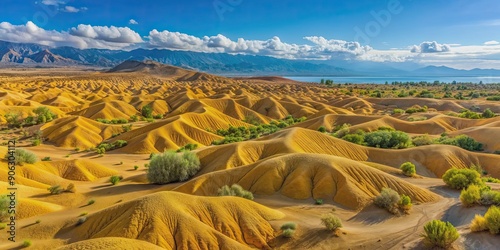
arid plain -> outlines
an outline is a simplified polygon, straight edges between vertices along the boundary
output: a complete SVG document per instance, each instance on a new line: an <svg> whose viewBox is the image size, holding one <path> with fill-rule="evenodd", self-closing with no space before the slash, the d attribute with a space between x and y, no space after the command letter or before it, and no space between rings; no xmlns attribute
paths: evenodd
<svg viewBox="0 0 500 250"><path fill-rule="evenodd" d="M85 69L0 69L0 144L16 139L16 147L26 149L36 154L38 162L16 167L15 179L18 193L16 243L7 241L7 228L1 230L0 249L21 249L24 239L32 242L30 249L368 249L421 249L426 247L421 236L425 224L434 219L452 222L461 236L451 247L458 249L495 249L500 240L488 232L471 232L470 224L476 214L484 215L488 207L482 206L464 207L459 199L460 191L447 187L441 178L448 169L481 166L485 177L500 178L500 117L473 119L463 116L466 110L480 114L487 109L500 114L500 102L486 100L488 96L500 95L499 85L450 85L445 92L442 85L324 85L296 82L279 77L229 78L200 73L154 63L127 62L108 72ZM158 185L149 182L147 176L150 154L179 149L188 145L199 158L201 169L187 181ZM396 148L373 147L360 143L352 143L339 134L363 134L381 130L402 132L413 138L425 139L430 142ZM407 213L392 214L372 203L383 187L411 197L413 205ZM18 114L20 121L34 115L33 109L46 106L55 117L21 127L12 126L12 114ZM430 143L444 137L451 138L465 134L483 145L481 152L443 143ZM235 184L253 193L254 199L216 195L221 187ZM342 220L342 227L334 232L326 229L320 219L326 214L333 214ZM3 191L8 187L8 163L3 158L0 162L0 185ZM413 177L403 175L399 166L407 162L414 164L417 172ZM284 237L280 226L291 221L297 226L292 237ZM272 130L248 136L254 128L263 125L275 124ZM52 194L47 189L58 185L64 189L72 183L71 192ZM485 93L475 98L452 98L462 91L464 96L472 92ZM231 128L244 134L236 139L226 135ZM149 106L154 118L144 118L141 112ZM104 152L95 152L104 143L113 146ZM122 176L116 186L109 182L112 176ZM417 96L428 91L440 99ZM493 190L500 189L500 184L487 183ZM7 154L7 146L1 146L1 156ZM449 90L451 98L440 98ZM397 96L413 90L414 94Z"/></svg>

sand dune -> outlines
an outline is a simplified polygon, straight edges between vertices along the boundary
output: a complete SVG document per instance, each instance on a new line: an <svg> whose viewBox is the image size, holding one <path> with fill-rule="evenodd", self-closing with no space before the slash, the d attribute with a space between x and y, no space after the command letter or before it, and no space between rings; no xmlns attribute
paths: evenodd
<svg viewBox="0 0 500 250"><path fill-rule="evenodd" d="M268 240L274 237L274 231L267 221L282 218L282 213L241 198L230 197L220 198L208 198L191 196L174 192L160 192L142 198L108 208L90 215L85 223L79 227L64 229L61 233L73 235L72 241L76 241L106 237L122 237L147 241L167 249L211 249L219 247L245 249L251 247L266 248Z"/></svg>
<svg viewBox="0 0 500 250"><path fill-rule="evenodd" d="M364 164L343 158L325 155L299 153L273 157L248 166L243 166L226 171L219 171L206 174L183 185L175 190L200 195L215 195L220 187L236 183L256 194L271 195L277 192L287 197L295 199L310 199L308 198L331 200L352 209L360 209L370 203L383 187L388 187L410 196L414 201L423 202L435 201L439 198L432 193Z"/></svg>

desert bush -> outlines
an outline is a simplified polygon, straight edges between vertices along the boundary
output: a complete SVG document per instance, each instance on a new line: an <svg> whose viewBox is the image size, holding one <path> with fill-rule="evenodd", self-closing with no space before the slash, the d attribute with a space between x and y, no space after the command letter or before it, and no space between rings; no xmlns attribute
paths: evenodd
<svg viewBox="0 0 500 250"><path fill-rule="evenodd" d="M26 240L24 240L22 246L22 247L26 248L32 246L32 241L28 239Z"/></svg>
<svg viewBox="0 0 500 250"><path fill-rule="evenodd" d="M39 146L41 144L41 140L39 139L35 139L33 140L32 141L32 146Z"/></svg>
<svg viewBox="0 0 500 250"><path fill-rule="evenodd" d="M22 122L22 118L20 113L10 112L9 112L4 115L9 128L17 128L21 126Z"/></svg>
<svg viewBox="0 0 500 250"><path fill-rule="evenodd" d="M474 185L471 185L465 189L461 190L460 199L463 205L467 207L473 206L474 204L478 203L481 197L480 189L478 186Z"/></svg>
<svg viewBox="0 0 500 250"><path fill-rule="evenodd" d="M0 222L6 221L9 218L10 214L8 211L9 210L10 200L8 196L6 195L1 195L0 198Z"/></svg>
<svg viewBox="0 0 500 250"><path fill-rule="evenodd" d="M295 230L291 229L286 229L284 230L283 230L281 235L286 238L292 238L294 236L295 232Z"/></svg>
<svg viewBox="0 0 500 250"><path fill-rule="evenodd" d="M412 142L416 147L421 146L430 145L434 143L434 140L428 135L420 135L422 136L417 136L412 138Z"/></svg>
<svg viewBox="0 0 500 250"><path fill-rule="evenodd" d="M92 199L88 201L87 205L91 205L95 203L95 200Z"/></svg>
<svg viewBox="0 0 500 250"><path fill-rule="evenodd" d="M482 117L485 118L492 118L496 116L496 114L492 111L490 111L492 110L488 108L482 113Z"/></svg>
<svg viewBox="0 0 500 250"><path fill-rule="evenodd" d="M339 125L341 126L337 125L334 129L333 137L334 136L338 138L342 138L348 134L349 134L351 125L349 124L343 123L345 124Z"/></svg>
<svg viewBox="0 0 500 250"><path fill-rule="evenodd" d="M189 143L184 146L178 149L177 152L187 151L191 151L196 149L198 146L198 144L193 144Z"/></svg>
<svg viewBox="0 0 500 250"><path fill-rule="evenodd" d="M459 169L453 168L446 171L444 175L442 176L443 180L446 184L452 188L460 190L466 188L471 185L476 185L480 186L483 184L479 173L471 169Z"/></svg>
<svg viewBox="0 0 500 250"><path fill-rule="evenodd" d="M476 214L474 218L471 222L470 228L472 232L476 232L487 231L488 229L486 219L482 216Z"/></svg>
<svg viewBox="0 0 500 250"><path fill-rule="evenodd" d="M134 170L138 170L139 166L136 165L132 168L134 168Z"/></svg>
<svg viewBox="0 0 500 250"><path fill-rule="evenodd" d="M485 191L481 192L481 196L479 202L482 205L500 205L500 192L496 191L491 191Z"/></svg>
<svg viewBox="0 0 500 250"><path fill-rule="evenodd" d="M401 165L400 168L402 170L403 174L409 177L411 177L415 175L416 173L416 169L414 164L410 162L406 162Z"/></svg>
<svg viewBox="0 0 500 250"><path fill-rule="evenodd" d="M196 154L186 151L182 153L178 154L172 151L167 151L153 157L150 162L149 168L147 175L148 180L152 183L159 184L165 184L173 182L185 181L192 177L199 171L200 167L200 162Z"/></svg>
<svg viewBox="0 0 500 250"><path fill-rule="evenodd" d="M128 132L132 130L132 124L128 124L130 125L122 125L123 132Z"/></svg>
<svg viewBox="0 0 500 250"><path fill-rule="evenodd" d="M76 188L74 184L72 183L68 184L68 185L64 191L64 192L75 193L76 193Z"/></svg>
<svg viewBox="0 0 500 250"><path fill-rule="evenodd" d="M254 198L252 193L251 192L244 189L239 185L238 184L234 184L230 187L227 185L226 185L219 189L217 193L219 197L220 196L234 196L241 197L246 199L253 200Z"/></svg>
<svg viewBox="0 0 500 250"><path fill-rule="evenodd" d="M297 226L296 223L290 222L286 222L288 223L283 224L280 229L283 230L289 229L296 230Z"/></svg>
<svg viewBox="0 0 500 250"><path fill-rule="evenodd" d="M324 133L326 132L326 127L324 126L320 126L318 129L319 132Z"/></svg>
<svg viewBox="0 0 500 250"><path fill-rule="evenodd" d="M37 116L37 120L39 124L52 121L56 116L48 107L42 106L33 110L33 114L34 112Z"/></svg>
<svg viewBox="0 0 500 250"><path fill-rule="evenodd" d="M374 202L376 205L387 210L392 213L395 214L397 213L398 203L400 202L400 198L399 194L395 191L389 188L383 188L379 196L375 197Z"/></svg>
<svg viewBox="0 0 500 250"><path fill-rule="evenodd" d="M460 118L473 119L480 119L481 117L481 115L475 112L468 110L464 110L466 111L461 112L459 116Z"/></svg>
<svg viewBox="0 0 500 250"><path fill-rule="evenodd" d="M340 228L342 227L342 223L340 219L336 216L334 214L328 213L330 214L326 214L322 215L321 220L321 222L326 228L327 229L331 231L335 231Z"/></svg>
<svg viewBox="0 0 500 250"><path fill-rule="evenodd" d="M76 226L78 226L84 223L87 219L87 217L80 217L77 221Z"/></svg>
<svg viewBox="0 0 500 250"><path fill-rule="evenodd" d="M496 206L491 206L486 213L484 217L485 218L487 227L492 234L496 234L500 233L500 208Z"/></svg>
<svg viewBox="0 0 500 250"><path fill-rule="evenodd" d="M152 106L148 104L148 105L143 106L141 110L141 114L146 118L151 118L149 119L153 118L153 111Z"/></svg>
<svg viewBox="0 0 500 250"><path fill-rule="evenodd" d="M459 234L454 226L449 222L445 222L438 220L434 220L427 223L424 227L424 232L423 236L426 241L433 246L435 246L443 248L447 248L451 246L451 244L459 238Z"/></svg>
<svg viewBox="0 0 500 250"><path fill-rule="evenodd" d="M411 114L421 112L427 112L428 108L427 106L421 107L419 105L415 105L410 108L408 108L405 112L409 114Z"/></svg>
<svg viewBox="0 0 500 250"><path fill-rule="evenodd" d="M481 178L483 182L492 183L500 183L500 179L499 179L492 177L483 177Z"/></svg>
<svg viewBox="0 0 500 250"><path fill-rule="evenodd" d="M372 132L365 134L365 142L367 146L381 148L390 148L399 149L411 147L412 143L410 137L405 133L401 131L390 131L380 130Z"/></svg>
<svg viewBox="0 0 500 250"><path fill-rule="evenodd" d="M32 152L28 150L19 148L16 148L14 152L10 151L7 152L4 158L7 160L12 159L12 155L13 156L15 157L15 161L17 165L24 165L24 163L32 164L36 163L38 159L36 155Z"/></svg>
<svg viewBox="0 0 500 250"><path fill-rule="evenodd" d="M315 205L323 205L324 203L323 199L315 199Z"/></svg>
<svg viewBox="0 0 500 250"><path fill-rule="evenodd" d="M364 145L365 143L365 139L364 134L348 134L341 138L343 139L343 140L360 145Z"/></svg>
<svg viewBox="0 0 500 250"><path fill-rule="evenodd" d="M479 142L472 138L466 135L460 135L453 138L449 138L448 136L443 136L436 141L437 143L441 144L457 146L464 149L471 151L482 151L483 149L483 145Z"/></svg>
<svg viewBox="0 0 500 250"><path fill-rule="evenodd" d="M130 121L135 122L137 122L139 119L137 115L133 115L131 116L130 117Z"/></svg>
<svg viewBox="0 0 500 250"><path fill-rule="evenodd" d="M123 178L120 176L118 176L114 175L116 176L111 176L109 180L112 184L113 185L117 185Z"/></svg>
<svg viewBox="0 0 500 250"><path fill-rule="evenodd" d="M56 185L52 186L47 189L50 193L50 194L57 195L55 194L60 194L65 191L64 190L60 185Z"/></svg>
<svg viewBox="0 0 500 250"><path fill-rule="evenodd" d="M0 230L2 230L6 228L7 226L7 224L5 223L0 223Z"/></svg>
<svg viewBox="0 0 500 250"><path fill-rule="evenodd" d="M393 112L395 114L404 114L405 112L405 110L397 108L398 109L394 109Z"/></svg>
<svg viewBox="0 0 500 250"><path fill-rule="evenodd" d="M412 206L411 198L409 196L402 194L400 197L400 201L398 203L399 207L406 213L408 213Z"/></svg>
<svg viewBox="0 0 500 250"><path fill-rule="evenodd" d="M492 96L490 97L489 97L485 100L492 101L500 101L500 96Z"/></svg>

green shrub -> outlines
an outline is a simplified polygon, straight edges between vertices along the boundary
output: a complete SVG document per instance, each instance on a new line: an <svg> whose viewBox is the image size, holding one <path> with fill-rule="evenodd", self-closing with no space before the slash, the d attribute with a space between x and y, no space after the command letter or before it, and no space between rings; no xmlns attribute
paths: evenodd
<svg viewBox="0 0 500 250"><path fill-rule="evenodd" d="M474 204L478 203L481 197L480 189L478 186L474 185L470 185L467 189L462 190L460 195L460 199L463 205L467 207L473 206Z"/></svg>
<svg viewBox="0 0 500 250"><path fill-rule="evenodd" d="M481 115L475 112L469 110L465 110L465 111L460 113L459 117L461 118L474 119L480 119L481 117Z"/></svg>
<svg viewBox="0 0 500 250"><path fill-rule="evenodd" d="M486 213L484 217L486 219L486 223L487 227L492 234L496 234L500 233L500 208L496 206L491 206Z"/></svg>
<svg viewBox="0 0 500 250"><path fill-rule="evenodd" d="M49 156L42 158L41 161L51 161L51 157L47 157Z"/></svg>
<svg viewBox="0 0 500 250"><path fill-rule="evenodd" d="M330 213L328 214L326 214L322 215L321 219L321 223L329 230L331 231L335 231L340 228L342 227L342 223L340 219L336 216Z"/></svg>
<svg viewBox="0 0 500 250"><path fill-rule="evenodd" d="M411 177L415 175L416 173L416 168L414 164L410 162L406 162L401 165L400 168L402 170L403 174L409 177Z"/></svg>
<svg viewBox="0 0 500 250"><path fill-rule="evenodd" d="M500 101L500 96L491 96L493 97L489 97L485 100L492 101Z"/></svg>
<svg viewBox="0 0 500 250"><path fill-rule="evenodd" d="M139 119L137 115L133 115L131 116L130 117L130 121L135 122L137 122Z"/></svg>
<svg viewBox="0 0 500 250"><path fill-rule="evenodd" d="M56 116L50 109L44 106L42 106L33 110L33 114L34 112L37 116L36 120L37 120L39 124L52 121Z"/></svg>
<svg viewBox="0 0 500 250"><path fill-rule="evenodd" d="M412 206L411 198L409 196L402 194L400 197L400 201L398 203L399 207L406 213L408 213Z"/></svg>
<svg viewBox="0 0 500 250"><path fill-rule="evenodd" d="M37 219L35 223L37 224L40 224L41 222L41 220L39 219L38 220Z"/></svg>
<svg viewBox="0 0 500 250"><path fill-rule="evenodd" d="M32 164L36 163L38 159L36 155L32 152L31 151L19 148L16 148L14 152L10 151L7 152L4 158L7 160L12 159L12 156L14 156L16 164L21 166L25 163Z"/></svg>
<svg viewBox="0 0 500 250"><path fill-rule="evenodd" d="M32 141L32 146L39 146L41 144L41 140L39 139L35 139L33 140Z"/></svg>
<svg viewBox="0 0 500 250"><path fill-rule="evenodd" d="M445 173L442 177L444 182L449 186L452 188L460 190L466 188L471 185L476 185L480 186L482 185L482 181L478 172L475 171L470 169L460 169L452 168L445 172Z"/></svg>
<svg viewBox="0 0 500 250"><path fill-rule="evenodd" d="M147 175L148 180L152 183L159 184L165 184L173 182L185 181L192 177L199 171L200 167L200 162L196 154L186 151L182 153L178 154L172 151L166 151L165 153L159 154L155 156L151 159Z"/></svg>
<svg viewBox="0 0 500 250"><path fill-rule="evenodd" d="M395 191L389 188L383 188L379 196L375 197L374 202L376 205L382 208L386 209L390 212L394 214L398 214L398 205L400 201L400 197L398 193Z"/></svg>
<svg viewBox="0 0 500 250"><path fill-rule="evenodd" d="M87 205L91 205L95 203L95 200L92 199L88 201Z"/></svg>
<svg viewBox="0 0 500 250"><path fill-rule="evenodd" d="M492 118L496 116L496 114L492 111L490 111L492 110L488 108L482 113L482 117L485 118Z"/></svg>
<svg viewBox="0 0 500 250"><path fill-rule="evenodd" d="M399 109L394 109L393 112L395 114L404 114L405 112L405 110L401 109L397 108Z"/></svg>
<svg viewBox="0 0 500 250"><path fill-rule="evenodd" d="M323 199L315 199L315 205L323 205L324 203Z"/></svg>
<svg viewBox="0 0 500 250"><path fill-rule="evenodd" d="M471 222L470 228L472 232L478 232L487 231L488 229L487 223L485 218L482 216L476 214L474 218Z"/></svg>
<svg viewBox="0 0 500 250"><path fill-rule="evenodd" d="M60 185L55 185L53 186L52 186L47 189L50 193L51 194L55 195L60 194L65 191L64 190Z"/></svg>
<svg viewBox="0 0 500 250"><path fill-rule="evenodd" d="M30 240L24 240L22 246L22 247L26 248L32 246L32 241Z"/></svg>
<svg viewBox="0 0 500 250"><path fill-rule="evenodd" d="M286 222L288 223L283 224L280 229L283 230L289 229L296 230L297 226L296 223L290 222Z"/></svg>
<svg viewBox="0 0 500 250"><path fill-rule="evenodd" d="M326 132L326 127L324 126L320 126L318 129L319 132L324 133Z"/></svg>
<svg viewBox="0 0 500 250"><path fill-rule="evenodd" d="M187 151L191 151L196 149L198 146L198 144L193 144L189 143L184 146L178 149L177 152Z"/></svg>
<svg viewBox="0 0 500 250"><path fill-rule="evenodd" d="M435 142L434 141L429 135L420 135L422 136L417 136L412 138L412 143L416 146L422 146L431 145Z"/></svg>
<svg viewBox="0 0 500 250"><path fill-rule="evenodd" d="M124 177L118 176L114 175L116 176L111 176L109 181L113 184L111 185L117 185L123 178Z"/></svg>
<svg viewBox="0 0 500 250"><path fill-rule="evenodd" d="M364 134L348 134L341 138L343 139L343 140L360 145L364 145L365 143L365 139Z"/></svg>
<svg viewBox="0 0 500 250"><path fill-rule="evenodd" d="M232 196L241 197L246 199L253 200L254 198L253 194L251 192L244 189L239 185L238 184L234 184L230 187L227 185L223 186L222 188L218 189L218 193L217 191L218 196Z"/></svg>
<svg viewBox="0 0 500 250"><path fill-rule="evenodd" d="M479 204L484 205L488 205L486 206L493 205L500 205L500 192L496 191L494 191L488 190L490 191L485 191L481 192L481 196L479 202Z"/></svg>
<svg viewBox="0 0 500 250"><path fill-rule="evenodd" d="M134 170L138 170L139 166L135 165L134 168Z"/></svg>
<svg viewBox="0 0 500 250"><path fill-rule="evenodd" d="M149 119L153 118L153 111L152 106L148 104L148 105L143 106L141 110L142 117L143 115L145 118L149 118Z"/></svg>
<svg viewBox="0 0 500 250"><path fill-rule="evenodd" d="M457 146L470 151L482 151L483 149L483 145L472 138L466 135L460 135L453 138L450 138L446 136L443 136L436 141L437 143L442 144Z"/></svg>
<svg viewBox="0 0 500 250"><path fill-rule="evenodd" d="M0 195L0 222L3 222L7 220L10 216L9 210L10 200L8 196L6 195Z"/></svg>
<svg viewBox="0 0 500 250"><path fill-rule="evenodd" d="M286 238L292 238L295 233L295 230L291 229L286 229L282 231L282 236Z"/></svg>
<svg viewBox="0 0 500 250"><path fill-rule="evenodd" d="M442 248L446 248L450 247L453 242L457 240L460 236L455 227L449 222L445 222L438 220L434 220L427 223L424 227L424 232L423 236L427 242L434 246L440 247Z"/></svg>
<svg viewBox="0 0 500 250"><path fill-rule="evenodd" d="M405 133L401 131L376 131L365 134L365 142L367 146L381 148L390 148L399 149L411 147L412 143L410 137Z"/></svg>
<svg viewBox="0 0 500 250"><path fill-rule="evenodd" d="M7 226L7 224L5 223L0 223L0 230L2 230L6 228Z"/></svg>

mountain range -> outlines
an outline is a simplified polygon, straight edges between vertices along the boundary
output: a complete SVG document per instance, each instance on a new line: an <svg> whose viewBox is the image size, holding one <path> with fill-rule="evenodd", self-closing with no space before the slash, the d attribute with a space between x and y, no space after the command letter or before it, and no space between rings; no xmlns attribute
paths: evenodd
<svg viewBox="0 0 500 250"><path fill-rule="evenodd" d="M193 70L229 76L250 75L312 76L500 76L500 70L490 69L482 69L462 70L441 66L424 66L416 64L407 64L403 67L393 63L386 63L355 61L329 60L325 61L299 60L290 60L264 56L218 53L209 53L186 51L178 51L161 49L136 49L131 51L99 49L79 49L71 47L58 47L54 48L37 44L21 43L15 43L0 41L0 66L6 67L19 66L42 66L46 67L57 66L88 66L104 68L111 68L127 60L145 61L149 60Z"/></svg>

